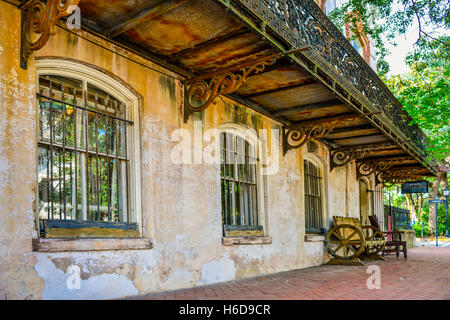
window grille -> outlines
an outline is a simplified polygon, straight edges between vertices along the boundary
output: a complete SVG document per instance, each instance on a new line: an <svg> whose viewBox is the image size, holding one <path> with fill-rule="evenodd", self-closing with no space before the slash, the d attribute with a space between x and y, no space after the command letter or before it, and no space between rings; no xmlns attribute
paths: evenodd
<svg viewBox="0 0 450 320"><path fill-rule="evenodd" d="M37 95L39 105L38 144L38 179L39 219L93 221L128 222L129 187L128 182L129 159L127 149L127 126L133 123L126 118L126 105L101 89L90 83L66 77L44 75L39 77L39 83Z"/></svg>
<svg viewBox="0 0 450 320"><path fill-rule="evenodd" d="M304 160L304 178L305 200L305 228L307 232L320 232L323 227L324 227L323 223L322 184L322 179L320 169L311 162L307 160Z"/></svg>
<svg viewBox="0 0 450 320"><path fill-rule="evenodd" d="M222 217L224 225L241 226L258 226L257 179L257 165L256 150L255 146L239 136L229 133L221 133L220 137L221 145L221 189Z"/></svg>

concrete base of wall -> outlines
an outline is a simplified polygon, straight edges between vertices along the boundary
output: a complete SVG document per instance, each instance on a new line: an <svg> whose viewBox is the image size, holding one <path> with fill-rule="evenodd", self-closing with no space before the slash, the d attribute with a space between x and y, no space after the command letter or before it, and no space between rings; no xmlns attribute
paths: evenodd
<svg viewBox="0 0 450 320"><path fill-rule="evenodd" d="M416 246L416 234L414 230L404 230L405 240L406 238L407 243L407 247L408 249L412 248Z"/></svg>

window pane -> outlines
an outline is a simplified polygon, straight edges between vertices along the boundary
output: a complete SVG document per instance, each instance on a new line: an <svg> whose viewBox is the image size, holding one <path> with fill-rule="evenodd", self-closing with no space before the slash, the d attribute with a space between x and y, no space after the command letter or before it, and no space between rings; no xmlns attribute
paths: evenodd
<svg viewBox="0 0 450 320"><path fill-rule="evenodd" d="M322 207L321 188L322 188L321 183L320 169L311 162L304 159L304 179L305 201L305 225L307 230L315 229L313 230L319 229L323 227Z"/></svg>
<svg viewBox="0 0 450 320"><path fill-rule="evenodd" d="M221 133L221 169L222 185L221 189L222 195L222 212L224 224L253 226L251 225L257 225L257 205L256 182L256 159L252 158L255 154L254 146L244 139L242 137L228 133Z"/></svg>
<svg viewBox="0 0 450 320"><path fill-rule="evenodd" d="M50 142L50 134L53 144L62 145L64 139L64 144L70 146L74 146L75 133L74 130L74 115L75 109L73 105L79 103L82 98L82 82L64 77L49 76L41 76L39 79L39 116L39 137L41 141L46 141Z"/></svg>
<svg viewBox="0 0 450 320"><path fill-rule="evenodd" d="M125 105L110 95L94 86L87 84L87 94L83 95L83 82L67 78L50 76L40 76L38 96L39 104L39 129L38 168L39 218L44 219L80 220L97 221L128 221L128 158L126 146L126 136Z"/></svg>

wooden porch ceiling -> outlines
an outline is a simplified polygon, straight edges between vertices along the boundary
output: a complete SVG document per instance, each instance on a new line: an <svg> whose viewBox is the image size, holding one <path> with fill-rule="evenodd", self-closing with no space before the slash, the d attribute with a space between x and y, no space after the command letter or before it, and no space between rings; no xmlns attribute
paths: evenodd
<svg viewBox="0 0 450 320"><path fill-rule="evenodd" d="M115 42L152 57L177 71L181 71L187 79L232 68L256 59L279 53L279 49L253 29L243 20L227 11L217 0L137 0L133 1L123 0L108 1L104 0L81 0L79 5L83 16L83 26ZM316 76L295 63L288 56L279 58L275 63L266 67L264 71L249 76L246 81L231 97L286 125L322 121L331 121L339 117L354 115L354 120L337 124L332 132L319 140L337 150L373 144L381 146L367 155L370 157L394 157L408 155L407 151L374 125L369 118L340 98L335 92L318 80ZM411 165L422 166L415 156L407 160L399 157L398 166ZM424 172L430 174L426 167Z"/></svg>

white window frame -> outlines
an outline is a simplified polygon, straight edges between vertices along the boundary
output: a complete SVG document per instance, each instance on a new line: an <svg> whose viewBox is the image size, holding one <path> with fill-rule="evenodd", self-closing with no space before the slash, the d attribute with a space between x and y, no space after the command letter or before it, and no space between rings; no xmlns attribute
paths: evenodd
<svg viewBox="0 0 450 320"><path fill-rule="evenodd" d="M252 144L256 149L256 154L258 159L256 167L256 179L257 201L258 210L257 214L258 222L257 226L262 226L264 234L268 235L268 228L266 224L267 220L265 206L265 196L266 192L265 179L265 167L261 164L265 163L265 154L264 143L257 135L255 130L235 123L227 123L221 125L219 128L219 135L222 133L229 133L238 136ZM221 200L221 189L220 184L221 182L220 169L219 165L219 195ZM220 213L222 216L222 208L220 205ZM223 222L221 218L222 226L223 228Z"/></svg>
<svg viewBox="0 0 450 320"><path fill-rule="evenodd" d="M130 203L129 204L128 221L137 223L139 232L142 237L143 232L142 227L141 188L140 159L139 109L140 103L139 98L125 85L122 82L95 68L79 62L63 59L38 59L35 61L36 71L36 85L39 81L39 77L43 75L59 76L77 79L92 84L110 94L126 104L126 119L132 121L133 125L128 127L127 140L127 153L129 157L129 179L128 183ZM38 103L36 103L36 137L39 137L39 116ZM35 201L36 205L36 224L39 232L39 201ZM37 172L38 156L36 152L36 174ZM35 198L38 199L38 187Z"/></svg>

